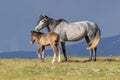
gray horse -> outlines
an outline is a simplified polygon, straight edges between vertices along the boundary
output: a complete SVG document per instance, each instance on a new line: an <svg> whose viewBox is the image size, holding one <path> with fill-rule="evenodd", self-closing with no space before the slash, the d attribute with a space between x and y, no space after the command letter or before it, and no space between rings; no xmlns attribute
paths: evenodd
<svg viewBox="0 0 120 80"><path fill-rule="evenodd" d="M55 32L60 36L60 40L64 56L64 61L67 61L67 58L65 46L65 41L77 41L83 39L84 37L86 41L88 46L87 49L88 50L90 50L90 56L89 60L91 61L92 60L96 61L96 56L97 46L99 42L100 38L101 35L100 30L97 25L98 24L88 21L82 21L69 23L69 22L63 19L60 19L56 20L52 18L50 18L47 16L43 14L41 14L36 27L35 26L35 31L39 31L44 28L47 27L48 31L51 32Z"/></svg>

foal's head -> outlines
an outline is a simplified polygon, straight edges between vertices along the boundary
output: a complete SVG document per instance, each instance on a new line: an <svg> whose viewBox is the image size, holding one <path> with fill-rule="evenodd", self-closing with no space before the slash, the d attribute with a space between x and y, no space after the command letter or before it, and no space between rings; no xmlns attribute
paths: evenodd
<svg viewBox="0 0 120 80"><path fill-rule="evenodd" d="M31 39L30 43L33 44L35 44L33 43L37 40L39 32L33 31L31 31Z"/></svg>

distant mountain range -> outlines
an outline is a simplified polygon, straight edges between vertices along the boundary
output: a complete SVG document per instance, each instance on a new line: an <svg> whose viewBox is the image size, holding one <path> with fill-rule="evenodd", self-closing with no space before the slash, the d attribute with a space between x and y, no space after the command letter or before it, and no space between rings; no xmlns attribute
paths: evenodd
<svg viewBox="0 0 120 80"><path fill-rule="evenodd" d="M115 36L106 38L102 38L100 41L99 45L98 46L97 56L120 56L120 35ZM89 51L86 50L87 45L85 41L80 41L82 42L76 42L75 44L67 45L67 55L70 56L89 56ZM0 58L27 58L31 59L33 58L37 58L37 56L35 52L36 51L16 51L14 52L4 52L0 53ZM53 54L52 49L49 49L44 52L46 53L45 56L52 56Z"/></svg>
<svg viewBox="0 0 120 80"><path fill-rule="evenodd" d="M103 38L101 39L97 49L97 56L120 56L120 35L115 36L106 38ZM89 56L89 51L86 50L87 45L85 41L82 42L77 44L74 44L67 47L68 49L67 48L68 53L72 53L74 54L70 54L73 55L77 53L77 56Z"/></svg>

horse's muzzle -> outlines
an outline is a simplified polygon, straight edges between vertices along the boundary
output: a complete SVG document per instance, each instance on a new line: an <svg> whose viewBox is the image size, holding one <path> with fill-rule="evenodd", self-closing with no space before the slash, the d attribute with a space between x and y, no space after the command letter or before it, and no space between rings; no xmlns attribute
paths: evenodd
<svg viewBox="0 0 120 80"><path fill-rule="evenodd" d="M39 32L39 29L37 28L34 30L37 32Z"/></svg>

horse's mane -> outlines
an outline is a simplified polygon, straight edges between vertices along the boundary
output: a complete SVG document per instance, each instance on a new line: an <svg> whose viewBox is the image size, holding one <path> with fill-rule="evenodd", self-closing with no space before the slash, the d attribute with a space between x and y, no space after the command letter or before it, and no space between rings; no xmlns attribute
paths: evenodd
<svg viewBox="0 0 120 80"><path fill-rule="evenodd" d="M55 26L62 22L62 21L67 23L69 22L64 19L56 19L58 20L51 18L49 18L48 22L50 25L50 23Z"/></svg>
<svg viewBox="0 0 120 80"><path fill-rule="evenodd" d="M49 29L50 27L49 28L50 24L52 28L57 28L55 27L61 23L62 22L66 22L67 23L69 22L63 19L56 19L58 20L51 18L49 18L47 27L49 32L51 30Z"/></svg>
<svg viewBox="0 0 120 80"><path fill-rule="evenodd" d="M64 19L59 19L57 20L61 22L62 21L63 21L68 23L69 22Z"/></svg>
<svg viewBox="0 0 120 80"><path fill-rule="evenodd" d="M47 23L46 27L48 28L48 31L52 31L53 30L49 30L51 29L55 30L53 29L56 28L58 24L59 25L61 22L65 22L67 23L69 22L64 19L57 19L49 18L48 16L44 15L45 16L41 15L40 14L39 20L37 22L38 25L40 21L41 20L45 18L48 20Z"/></svg>

